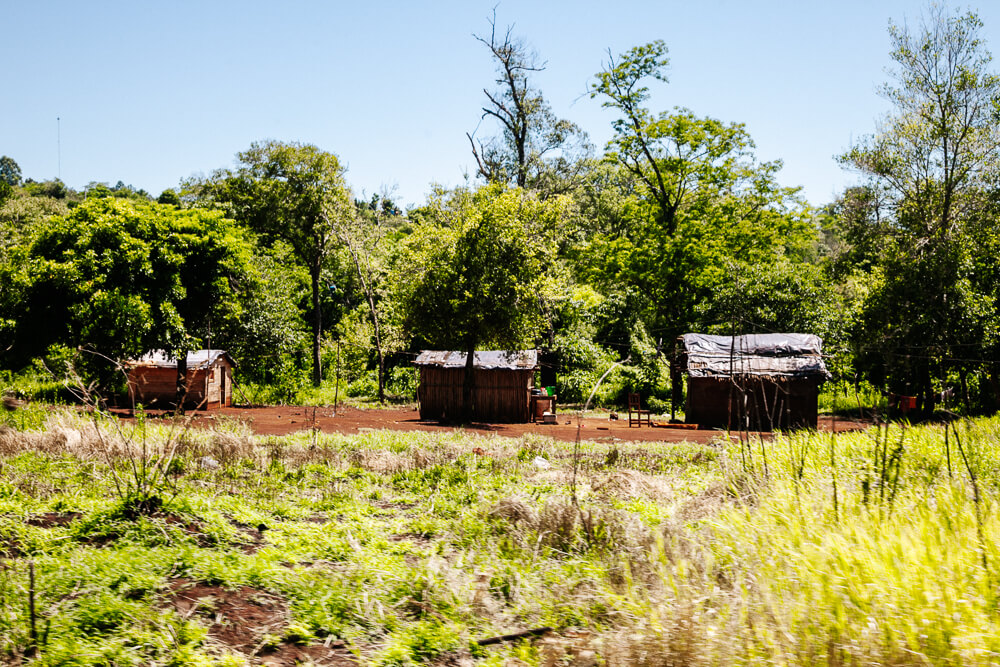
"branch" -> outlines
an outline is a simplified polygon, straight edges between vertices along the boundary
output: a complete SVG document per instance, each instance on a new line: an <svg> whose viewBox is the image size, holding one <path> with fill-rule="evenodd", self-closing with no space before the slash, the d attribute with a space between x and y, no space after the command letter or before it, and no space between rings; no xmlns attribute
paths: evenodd
<svg viewBox="0 0 1000 667"><path fill-rule="evenodd" d="M515 641L519 639L542 636L552 631L554 629L548 626L524 631L506 635L498 636L477 640L477 645L482 646L492 645L506 642Z"/></svg>

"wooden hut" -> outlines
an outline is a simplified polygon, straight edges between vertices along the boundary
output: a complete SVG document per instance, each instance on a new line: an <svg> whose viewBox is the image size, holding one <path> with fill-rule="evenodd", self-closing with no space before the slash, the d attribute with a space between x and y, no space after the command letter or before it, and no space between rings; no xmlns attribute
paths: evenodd
<svg viewBox="0 0 1000 667"><path fill-rule="evenodd" d="M530 417L530 398L538 363L537 350L520 351L479 351L474 354L475 388L473 392L473 418L479 421L517 423L527 423ZM434 419L443 421L461 419L463 411L463 388L467 355L464 351L422 351L414 363L420 370L420 382L418 392L421 419Z"/></svg>
<svg viewBox="0 0 1000 667"><path fill-rule="evenodd" d="M186 391L185 406L207 409L232 406L233 387L232 372L237 365L227 352L220 350L198 350L187 353ZM176 402L178 373L177 360L169 357L162 351L153 351L136 360L129 362L128 386L130 402L148 407L166 409L174 406Z"/></svg>
<svg viewBox="0 0 1000 667"><path fill-rule="evenodd" d="M717 336L691 333L678 338L679 349L671 366L675 400L679 399L682 373L687 375L686 422L709 428L745 429L759 431L799 427L817 428L819 388L829 377L822 356L820 337L809 334L754 334L739 336Z"/></svg>

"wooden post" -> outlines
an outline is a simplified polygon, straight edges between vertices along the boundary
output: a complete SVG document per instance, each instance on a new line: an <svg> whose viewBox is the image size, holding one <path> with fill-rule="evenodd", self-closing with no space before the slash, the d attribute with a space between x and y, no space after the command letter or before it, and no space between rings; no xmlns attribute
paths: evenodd
<svg viewBox="0 0 1000 667"><path fill-rule="evenodd" d="M341 342L338 337L337 344L336 373L335 390L334 416L336 416L339 403L339 392L340 370L340 362Z"/></svg>
<svg viewBox="0 0 1000 667"><path fill-rule="evenodd" d="M187 387L187 352L183 351L178 355L177 362L176 395L176 414L184 414L184 403L186 399Z"/></svg>

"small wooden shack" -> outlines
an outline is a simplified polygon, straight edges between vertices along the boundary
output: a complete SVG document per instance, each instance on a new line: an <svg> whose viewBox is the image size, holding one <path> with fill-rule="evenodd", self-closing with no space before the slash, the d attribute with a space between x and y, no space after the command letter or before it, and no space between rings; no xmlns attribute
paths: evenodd
<svg viewBox="0 0 1000 667"><path fill-rule="evenodd" d="M186 392L185 406L206 409L232 406L233 387L232 372L237 365L227 352L222 350L198 350L187 353ZM153 351L136 360L129 362L128 386L130 402L152 408L166 409L175 406L177 391L177 360L169 357L162 351Z"/></svg>
<svg viewBox="0 0 1000 667"><path fill-rule="evenodd" d="M681 386L681 374L687 374L686 422L709 428L745 429L759 431L793 428L817 428L819 388L829 377L822 356L822 340L816 335L788 333L724 336L689 333L678 339L679 347L672 366L672 378L676 400Z"/></svg>
<svg viewBox="0 0 1000 667"><path fill-rule="evenodd" d="M530 417L530 397L538 364L537 350L519 351L479 351L474 353L475 388L473 394L473 418L479 421L515 423L527 423ZM420 381L418 392L421 419L456 420L462 418L463 404L463 388L467 355L464 351L422 351L414 363L420 370Z"/></svg>

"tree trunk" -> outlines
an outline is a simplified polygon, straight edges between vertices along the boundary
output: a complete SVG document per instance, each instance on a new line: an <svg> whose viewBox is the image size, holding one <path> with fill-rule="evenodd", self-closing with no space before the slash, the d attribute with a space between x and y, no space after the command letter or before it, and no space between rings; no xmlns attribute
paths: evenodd
<svg viewBox="0 0 1000 667"><path fill-rule="evenodd" d="M467 348L467 356L463 386L463 420L466 424L473 420L474 404L473 400L475 385L474 356L476 345L470 342Z"/></svg>
<svg viewBox="0 0 1000 667"><path fill-rule="evenodd" d="M971 413L971 405L968 382L968 372L963 366L959 371L960 376L961 398L967 415Z"/></svg>
<svg viewBox="0 0 1000 667"><path fill-rule="evenodd" d="M313 386L320 387L322 380L321 340L322 332L322 318L320 284L320 262L316 259L310 269L312 292L313 319L312 355L313 369L312 378Z"/></svg>
<svg viewBox="0 0 1000 667"><path fill-rule="evenodd" d="M378 391L378 399L380 403L385 403L385 367L384 356L380 342L377 341L378 355L378 384L379 382Z"/></svg>
<svg viewBox="0 0 1000 667"><path fill-rule="evenodd" d="M187 351L179 353L177 360L176 394L175 398L176 410L176 414L183 414L187 391Z"/></svg>
<svg viewBox="0 0 1000 667"><path fill-rule="evenodd" d="M371 319L373 324L376 348L378 360L378 399L380 403L385 403L385 360L381 337L380 325L374 300L374 293L369 284L360 273L360 266L359 268L359 275L361 275L363 287L366 293Z"/></svg>
<svg viewBox="0 0 1000 667"><path fill-rule="evenodd" d="M924 361L920 367L919 383L920 393L923 399L922 414L925 418L932 418L935 408L935 397L931 380L931 375L928 361Z"/></svg>

